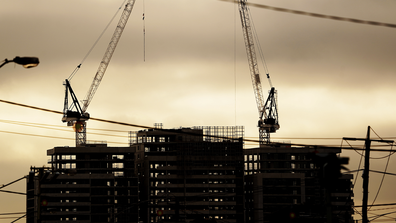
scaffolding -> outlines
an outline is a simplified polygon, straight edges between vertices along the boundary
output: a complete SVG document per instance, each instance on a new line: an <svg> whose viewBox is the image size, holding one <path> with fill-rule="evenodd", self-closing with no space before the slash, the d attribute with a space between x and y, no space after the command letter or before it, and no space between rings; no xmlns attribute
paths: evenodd
<svg viewBox="0 0 396 223"><path fill-rule="evenodd" d="M128 135L129 137L129 145L131 146L138 143L157 142L170 142L176 139L167 137L165 138L160 136L161 134L166 135L184 135L182 141L209 142L238 142L243 141L244 133L244 126L195 126L191 128L185 128L181 127L178 129L162 129L162 124L156 124L156 129L149 129L138 131L130 131ZM152 135L153 131L158 133L156 136ZM151 136L145 136L141 133L145 133ZM138 137L138 133L140 133L140 137Z"/></svg>
<svg viewBox="0 0 396 223"><path fill-rule="evenodd" d="M244 127L242 126L196 126L192 128L198 130L203 130L203 141L208 142L237 142L243 139L244 135Z"/></svg>

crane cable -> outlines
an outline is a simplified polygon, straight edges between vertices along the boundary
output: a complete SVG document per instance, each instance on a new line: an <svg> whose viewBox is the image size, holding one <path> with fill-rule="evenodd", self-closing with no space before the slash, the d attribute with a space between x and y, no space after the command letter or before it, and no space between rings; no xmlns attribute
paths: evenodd
<svg viewBox="0 0 396 223"><path fill-rule="evenodd" d="M126 0L124 0L122 4L118 9L114 15L111 19L109 23L107 24L105 28L99 36L92 46L89 50L88 52L80 63L74 70L68 78L69 82L71 80L80 68L83 63L90 54L97 44L107 30L110 25L113 21L116 16L122 8L123 5L125 4Z"/></svg>
<svg viewBox="0 0 396 223"><path fill-rule="evenodd" d="M143 14L142 18L143 24L143 53L144 61L145 61L146 54L145 43L146 45L145 41L145 37L146 39L145 34L145 1L143 0Z"/></svg>
<svg viewBox="0 0 396 223"><path fill-rule="evenodd" d="M255 27L254 20L252 19L251 18L253 34L255 38L254 39L257 45L257 47L261 61L263 65L265 73L266 73L267 79L271 88L273 87L272 82L270 78L269 72L265 59L262 49L259 39L258 34ZM252 18L251 11L250 13L250 8L248 8L249 17Z"/></svg>

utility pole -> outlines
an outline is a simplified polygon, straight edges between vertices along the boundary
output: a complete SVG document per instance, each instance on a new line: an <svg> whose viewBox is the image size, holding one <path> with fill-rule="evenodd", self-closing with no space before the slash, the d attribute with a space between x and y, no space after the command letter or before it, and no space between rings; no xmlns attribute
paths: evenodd
<svg viewBox="0 0 396 223"><path fill-rule="evenodd" d="M367 209L368 205L368 193L369 179L369 175L370 167L369 169L370 155L370 149L371 143L372 141L386 143L394 143L394 141L392 140L374 140L370 139L370 132L371 128L372 127L368 126L367 133L367 135L365 139L359 138L348 138L344 137L343 139L345 140L358 141L365 141L365 156L364 171L362 176L363 178L363 187L362 185L363 190L362 211L363 223L368 223Z"/></svg>
<svg viewBox="0 0 396 223"><path fill-rule="evenodd" d="M365 142L365 160L364 164L363 181L363 192L362 209L363 223L368 223L367 209L368 197L369 176L369 172L370 152L371 141L370 140L370 126L368 126L367 132L367 136Z"/></svg>

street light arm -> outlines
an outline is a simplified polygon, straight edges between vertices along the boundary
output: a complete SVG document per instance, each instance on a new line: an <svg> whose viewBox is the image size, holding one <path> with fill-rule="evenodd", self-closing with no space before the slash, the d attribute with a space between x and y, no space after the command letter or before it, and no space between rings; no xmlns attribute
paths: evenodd
<svg viewBox="0 0 396 223"><path fill-rule="evenodd" d="M10 61L7 59L6 58L0 66L0 68L6 64L10 62L13 62L11 61Z"/></svg>

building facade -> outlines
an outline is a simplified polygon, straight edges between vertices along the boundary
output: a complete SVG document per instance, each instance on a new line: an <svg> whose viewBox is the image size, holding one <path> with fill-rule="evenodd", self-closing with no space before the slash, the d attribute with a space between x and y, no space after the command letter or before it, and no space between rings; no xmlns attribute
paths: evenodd
<svg viewBox="0 0 396 223"><path fill-rule="evenodd" d="M323 178L328 176L323 176L322 171L315 159L316 154L339 154L342 150L338 148L323 148L293 147L285 145L279 145L277 146L263 146L259 148L244 150L246 194L246 202L247 222L313 222L317 223L340 222L353 222L352 216L354 212L353 207L352 174L345 174L335 180L331 185Z"/></svg>
<svg viewBox="0 0 396 223"><path fill-rule="evenodd" d="M206 219L220 220L228 222L244 222L243 177L243 127L197 127L193 129L184 128L172 130L163 130L159 129L139 131L136 136L136 171L142 185L141 194L141 199L149 202L142 204L142 210L149 210L145 213L141 213L141 219L145 222L191 222Z"/></svg>
<svg viewBox="0 0 396 223"><path fill-rule="evenodd" d="M49 167L32 167L27 180L27 223L83 222L132 222L141 223L164 222L216 222L239 223L290 222L352 222L353 208L351 175L342 175L329 187L312 155L317 153L338 154L342 151L336 148L313 148L271 144L252 149L243 149L244 128L237 126L228 127L210 126L204 127L169 129L158 128L142 130L131 134L130 147L109 147L105 144L88 144L78 147L56 147L47 151Z"/></svg>
<svg viewBox="0 0 396 223"><path fill-rule="evenodd" d="M134 149L129 147L118 147L110 148L103 144L93 144L83 147L56 147L47 151L50 167L31 168L27 182L27 222L32 223L40 222L44 223L61 222L67 221L84 223L93 222L138 222L139 218L138 203L138 178L134 176Z"/></svg>
<svg viewBox="0 0 396 223"><path fill-rule="evenodd" d="M105 144L88 144L78 147L56 147L47 151L50 167L32 167L27 180L27 222L62 222L66 221L81 222L189 222L213 219L223 219L229 222L243 222L244 218L243 193L243 127L196 127L192 128L168 129L152 129L140 131L133 135L135 138L129 147L109 147Z"/></svg>

